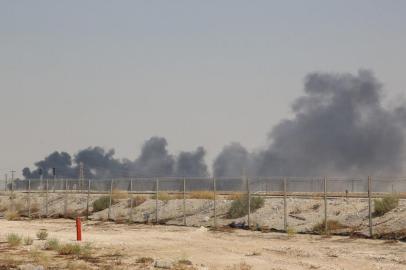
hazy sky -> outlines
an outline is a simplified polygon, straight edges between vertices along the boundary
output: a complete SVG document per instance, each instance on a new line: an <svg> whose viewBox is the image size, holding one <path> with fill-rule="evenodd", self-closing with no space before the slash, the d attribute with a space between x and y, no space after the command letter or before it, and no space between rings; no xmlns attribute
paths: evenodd
<svg viewBox="0 0 406 270"><path fill-rule="evenodd" d="M1 0L0 5L0 116L1 131L0 150L0 177L13 168L19 172L56 149L73 153L82 148L98 145L116 149L117 157L136 158L143 141L154 135L167 137L170 151L191 150L202 144L208 151L207 162L211 165L213 158L225 144L237 140L250 149L265 145L269 131L279 120L290 116L290 106L293 100L302 93L303 78L311 71L355 72L360 68L370 68L385 85L390 101L399 98L405 89L406 37L406 1L353 1L309 1L190 1L99 1L28 1Z"/></svg>

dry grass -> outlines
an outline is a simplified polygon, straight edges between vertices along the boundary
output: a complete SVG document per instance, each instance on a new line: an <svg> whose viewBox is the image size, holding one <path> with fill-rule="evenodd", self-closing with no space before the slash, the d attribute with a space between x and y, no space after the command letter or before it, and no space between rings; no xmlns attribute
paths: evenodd
<svg viewBox="0 0 406 270"><path fill-rule="evenodd" d="M29 236L28 236L23 239L24 245L28 246L33 244L34 241L33 238L32 238Z"/></svg>
<svg viewBox="0 0 406 270"><path fill-rule="evenodd" d="M335 220L328 220L327 223L327 231L333 231L348 228L348 226L341 224L339 221ZM323 219L323 221L318 223L314 225L312 231L319 234L324 234L328 233L325 230L325 222Z"/></svg>
<svg viewBox="0 0 406 270"><path fill-rule="evenodd" d="M168 193L166 192L158 192L158 200L160 200L166 202L175 198ZM156 194L153 194L152 199L156 199Z"/></svg>
<svg viewBox="0 0 406 270"><path fill-rule="evenodd" d="M50 261L50 257L47 254L36 249L29 251L29 256L36 264L44 266L45 269L47 269Z"/></svg>
<svg viewBox="0 0 406 270"><path fill-rule="evenodd" d="M16 247L20 245L21 245L22 241L22 237L20 235L13 233L11 233L7 235L7 241L8 245L12 247Z"/></svg>
<svg viewBox="0 0 406 270"><path fill-rule="evenodd" d="M7 211L8 208L7 203L4 202L0 200L0 212L4 212Z"/></svg>
<svg viewBox="0 0 406 270"><path fill-rule="evenodd" d="M13 220L20 220L20 214L16 211L12 211L8 210L5 214L5 218L8 220L12 221Z"/></svg>
<svg viewBox="0 0 406 270"><path fill-rule="evenodd" d="M75 243L75 244L68 243L66 244L60 245L58 249L58 254L61 255L74 255L79 256L81 252L81 247L79 244Z"/></svg>
<svg viewBox="0 0 406 270"><path fill-rule="evenodd" d="M241 264L236 264L232 266L226 268L226 270L249 270L253 269L253 267L244 262L239 263Z"/></svg>
<svg viewBox="0 0 406 270"><path fill-rule="evenodd" d="M192 199L204 199L213 200L214 198L214 193L210 191L194 191L189 193L189 198Z"/></svg>
<svg viewBox="0 0 406 270"><path fill-rule="evenodd" d="M292 237L297 234L297 232L294 227L288 227L286 232L290 238L291 237Z"/></svg>
<svg viewBox="0 0 406 270"><path fill-rule="evenodd" d="M77 243L67 243L65 244L59 245L58 250L57 250L59 255L72 255L78 258L84 259L88 259L91 258L92 250L90 243L88 243L81 245Z"/></svg>
<svg viewBox="0 0 406 270"><path fill-rule="evenodd" d="M47 240L47 241L44 246L44 249L47 250L58 250L58 249L60 245L59 240L55 238L51 239Z"/></svg>
<svg viewBox="0 0 406 270"><path fill-rule="evenodd" d="M153 258L149 257L140 257L142 258L138 258L136 261L136 263L147 265L149 265L153 264L154 260Z"/></svg>
<svg viewBox="0 0 406 270"><path fill-rule="evenodd" d="M132 206L135 207L139 206L140 205L146 201L148 199L145 196L137 195L136 196L130 199L128 203L128 207L131 207L131 199L132 201Z"/></svg>
<svg viewBox="0 0 406 270"><path fill-rule="evenodd" d="M94 269L85 262L81 261L71 261L67 263L66 269L71 270L85 270Z"/></svg>
<svg viewBox="0 0 406 270"><path fill-rule="evenodd" d="M113 189L112 194L112 198L113 200L128 199L129 195L127 191L117 189Z"/></svg>
<svg viewBox="0 0 406 270"><path fill-rule="evenodd" d="M227 199L230 200L234 201L236 200L240 200L245 194L246 196L246 193L236 192L238 193L233 193L227 196Z"/></svg>

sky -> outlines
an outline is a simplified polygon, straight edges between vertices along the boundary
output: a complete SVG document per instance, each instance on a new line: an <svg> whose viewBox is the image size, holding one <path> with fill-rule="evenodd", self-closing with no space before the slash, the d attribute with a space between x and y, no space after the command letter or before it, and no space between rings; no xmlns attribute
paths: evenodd
<svg viewBox="0 0 406 270"><path fill-rule="evenodd" d="M55 150L66 151L72 154L91 145L115 149L117 157L135 159L138 155L143 142L152 136L162 136L167 139L172 153L204 146L208 153L205 161L210 165L223 146L236 141L253 150L266 144L268 133L280 120L291 116L290 106L297 97L303 94L303 80L307 74L315 71L356 73L359 68L371 69L384 85L387 103L403 100L406 83L404 68L406 61L406 1L399 0L377 1L322 0L294 1L156 1L152 0L138 1L12 1L0 0L0 178L14 168L21 176L21 169L34 163Z"/></svg>

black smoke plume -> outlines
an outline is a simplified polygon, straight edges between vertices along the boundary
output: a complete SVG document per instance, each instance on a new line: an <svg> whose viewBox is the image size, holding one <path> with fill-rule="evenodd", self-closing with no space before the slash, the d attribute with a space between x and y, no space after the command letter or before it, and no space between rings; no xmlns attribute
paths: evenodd
<svg viewBox="0 0 406 270"><path fill-rule="evenodd" d="M337 175L343 176L354 175L399 175L403 169L406 119L406 106L391 109L385 108L382 103L382 86L370 71L361 70L357 75L343 74L313 73L306 77L304 90L306 95L297 99L292 106L294 118L282 121L270 131L268 148L249 154L248 158L242 158L244 151L242 147L225 148L217 158L214 164L214 173L219 175L230 174L238 174L241 170L237 164L244 163L245 168L250 174L263 176L274 175L296 176Z"/></svg>
<svg viewBox="0 0 406 270"><path fill-rule="evenodd" d="M127 159L121 160L114 157L115 153L114 148L107 151L100 147L90 147L80 151L74 156L73 161L70 155L65 152L54 152L43 160L35 163L36 169L32 171L27 167L23 169L23 174L26 179L39 178L39 173L41 169L45 178L52 178L52 169L56 168L57 177L64 178L79 178L80 164L83 164L84 174L85 178L98 179L105 179L125 177L126 178L131 176L136 177L169 176L189 176L204 177L208 176L207 166L204 159L206 152L203 147L199 147L196 151L190 152L181 152L177 157L168 153L166 139L159 137L152 137L144 143L139 157L132 161Z"/></svg>
<svg viewBox="0 0 406 270"><path fill-rule="evenodd" d="M249 175L258 176L306 176L337 175L343 176L354 175L398 175L403 172L406 119L406 106L388 108L382 104L382 85L370 71L361 70L355 75L349 74L313 73L306 76L304 88L305 95L297 99L292 106L294 117L283 120L273 128L269 134L267 147L249 153L240 143L233 143L224 147L213 163L213 175L217 177ZM182 152L177 156L170 154L167 149L166 138L152 137L144 143L140 156L132 160L121 160L114 158L114 150L106 151L99 147L88 148L78 152L73 159L65 152L55 152L35 164L37 168L33 171L25 167L22 174L27 178L38 178L39 167L44 171L45 177L50 176L50 171L55 166L60 177L78 177L78 165L83 162L85 170L85 177L97 178L139 176L192 176L203 177L209 175L204 158L206 153L202 146L191 152Z"/></svg>

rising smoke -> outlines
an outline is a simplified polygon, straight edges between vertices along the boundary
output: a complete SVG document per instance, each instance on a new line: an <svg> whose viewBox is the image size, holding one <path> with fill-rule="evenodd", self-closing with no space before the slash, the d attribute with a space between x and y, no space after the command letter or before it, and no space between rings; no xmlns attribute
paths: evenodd
<svg viewBox="0 0 406 270"><path fill-rule="evenodd" d="M79 167L82 162L85 177L95 179L109 179L115 177L123 177L136 176L140 177L155 176L191 176L204 177L208 176L207 167L204 160L206 152L203 147L198 147L196 151L188 152L182 152L176 157L168 153L167 148L167 142L165 138L157 137L152 137L143 144L140 156L133 161L126 159L122 160L114 158L115 152L113 149L107 151L100 147L90 147L80 151L74 156L73 163L71 156L65 152L54 152L43 160L35 163L36 169L32 171L27 167L23 169L23 174L26 179L39 177L39 170L42 169L44 177L52 177L52 168L56 168L58 177L77 178L79 174Z"/></svg>
<svg viewBox="0 0 406 270"><path fill-rule="evenodd" d="M250 174L263 176L274 175L297 176L311 176L331 174L340 175L396 175L401 173L403 169L406 119L405 106L392 109L385 108L382 104L382 86L376 79L371 72L363 70L356 75L342 74L312 73L306 77L304 90L306 95L297 99L292 106L294 118L282 121L273 128L269 135L269 145L264 149L250 153L246 160L245 167ZM241 169L234 165L241 163L241 155L237 154L245 152L241 147L235 147L231 149L225 148L216 160L214 172L223 175L224 171L232 175L240 173Z"/></svg>
<svg viewBox="0 0 406 270"><path fill-rule="evenodd" d="M292 106L294 118L283 120L269 132L267 147L249 153L240 143L233 143L224 147L213 163L213 175L218 177L231 176L239 176L243 173L260 176L282 175L289 176L344 175L397 175L403 171L406 119L406 105L387 109L382 103L382 86L370 71L360 70L357 75L347 74L313 73L306 76L304 89L305 95L297 99ZM204 159L206 152L202 146L191 152L181 152L177 157L167 152L167 142L165 138L153 137L144 143L140 156L133 161L114 159L114 150L106 151L99 147L89 148L76 153L73 163L70 154L55 152L35 164L37 169L31 172L29 168L23 169L23 175L27 178L38 178L38 168L42 168L47 175L54 166L61 176L68 177L77 176L80 162L85 164L86 177L98 178L130 176L194 176L203 177L209 174Z"/></svg>

